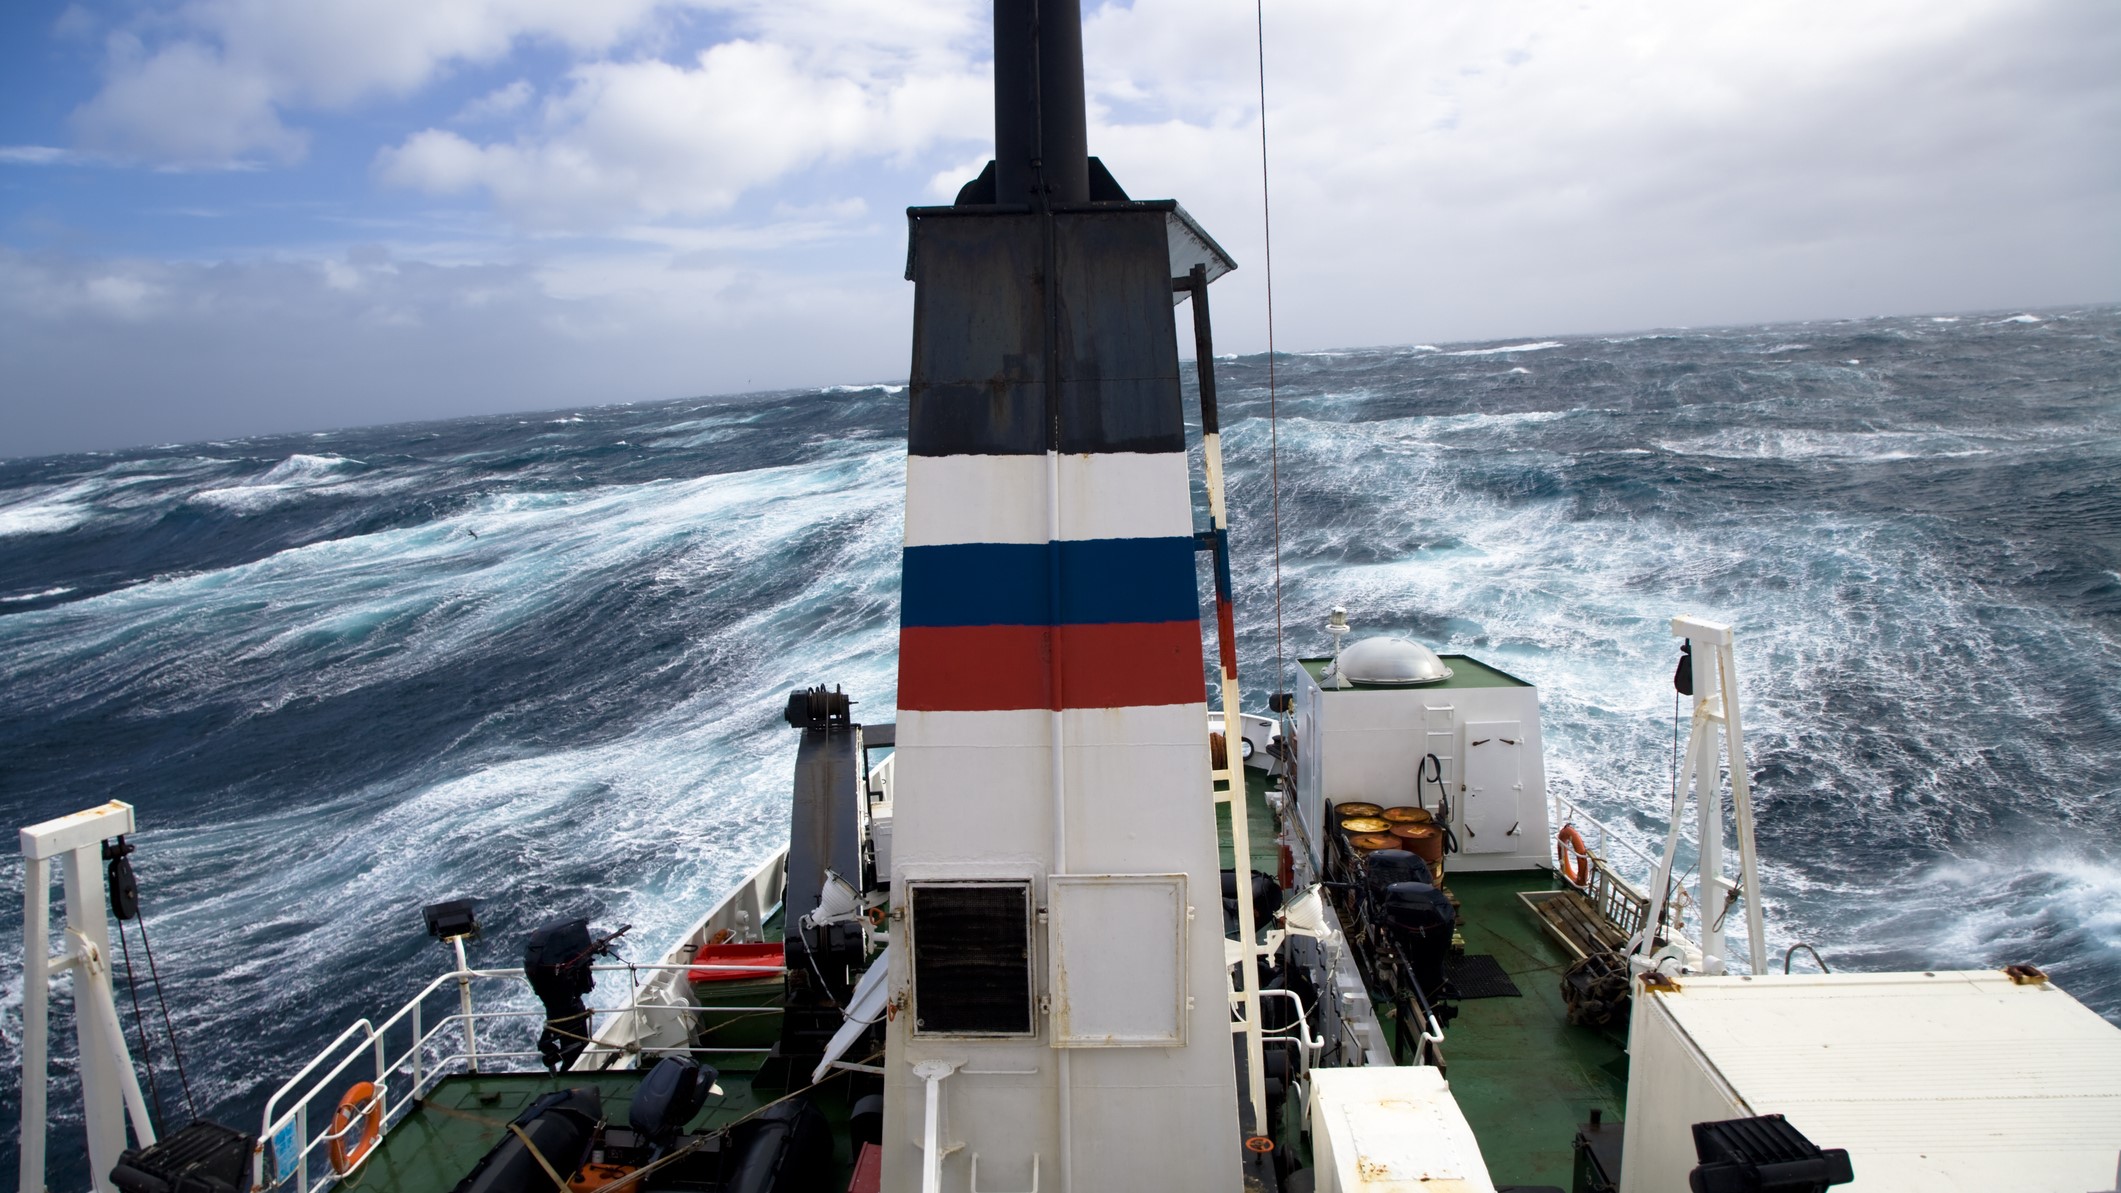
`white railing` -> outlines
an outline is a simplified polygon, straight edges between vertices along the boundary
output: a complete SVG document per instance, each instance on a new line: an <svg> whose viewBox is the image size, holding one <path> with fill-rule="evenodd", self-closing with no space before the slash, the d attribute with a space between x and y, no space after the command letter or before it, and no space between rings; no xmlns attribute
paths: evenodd
<svg viewBox="0 0 2121 1193"><path fill-rule="evenodd" d="M535 1047L514 1047L516 1036L531 1043L546 1018L543 1009L477 1009L477 990L506 982L512 994L527 990L523 969L458 969L437 976L393 1015L378 1024L363 1018L348 1028L267 1100L253 1166L253 1189L266 1190L290 1183L302 1193L323 1189L356 1172L373 1151L356 1154L371 1114L379 1125L378 1140L443 1078L460 1073L538 1071L542 1057ZM641 1038L637 1020L641 1013L711 1015L777 1012L782 1008L762 1006L642 1004L640 976L697 970L755 974L765 967L759 964L614 964L593 965L595 974L628 974L629 1000L622 1006L589 1009L592 1017L635 1018L634 1040ZM606 1068L628 1055L664 1053L713 1054L766 1052L765 1048L615 1046L593 1041L586 1044L575 1069ZM364 1082L374 1088L345 1123L337 1122L341 1094ZM461 1004L429 1024L427 1003L439 994L467 992ZM487 1045L480 1044L480 1022L526 1022L526 1030L487 1036ZM346 1160L344 1173L334 1161L334 1143ZM392 1040L403 1042L402 1051L390 1052ZM313 1110L329 1114L320 1123Z"/></svg>
<svg viewBox="0 0 2121 1193"><path fill-rule="evenodd" d="M1654 872L1659 860L1656 855L1633 842L1629 835L1612 828L1588 812L1582 805L1558 792L1549 791L1549 797L1553 804L1552 820L1556 825L1574 823L1586 836L1588 845L1593 852L1606 857L1609 862L1613 860L1608 850L1617 847L1642 865L1644 879Z"/></svg>

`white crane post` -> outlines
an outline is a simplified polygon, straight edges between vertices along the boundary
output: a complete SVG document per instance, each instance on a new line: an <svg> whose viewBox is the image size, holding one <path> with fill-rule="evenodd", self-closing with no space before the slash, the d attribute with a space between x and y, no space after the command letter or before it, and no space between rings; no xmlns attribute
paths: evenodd
<svg viewBox="0 0 2121 1193"><path fill-rule="evenodd" d="M132 805L115 801L20 830L20 844L26 862L24 1026L20 1182L21 1193L43 1193L48 1108L49 984L57 970L74 969L77 1037L87 1143L93 1188L109 1190L108 1175L126 1145L125 1119L129 1103L134 1110L134 1135L143 1146L154 1142L151 1125L145 1120L126 1042L116 1031L114 1003L109 986L108 915L100 872L102 840L133 833L136 825ZM56 959L50 955L48 937L50 862L55 857L63 862L66 914L66 950Z"/></svg>
<svg viewBox="0 0 2121 1193"><path fill-rule="evenodd" d="M1768 972L1763 908L1760 892L1748 759L1744 744L1733 643L1728 638L1716 653L1722 678L1722 708L1728 750L1736 835L1740 858L1740 894L1745 906L1750 967L1754 975Z"/></svg>

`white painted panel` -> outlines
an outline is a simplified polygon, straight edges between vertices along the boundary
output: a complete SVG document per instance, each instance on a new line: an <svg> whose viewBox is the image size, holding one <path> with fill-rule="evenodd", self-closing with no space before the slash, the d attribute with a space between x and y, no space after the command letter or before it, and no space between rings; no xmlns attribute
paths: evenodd
<svg viewBox="0 0 2121 1193"><path fill-rule="evenodd" d="M1514 721L1466 722L1464 734L1464 803L1460 813L1460 851L1470 854L1514 852L1518 847L1523 818L1521 814L1523 739L1519 723Z"/></svg>
<svg viewBox="0 0 2121 1193"><path fill-rule="evenodd" d="M1055 876L1048 886L1050 988L1054 1045L1060 1047L1182 1046L1187 1038L1187 887L1185 874Z"/></svg>
<svg viewBox="0 0 2121 1193"><path fill-rule="evenodd" d="M1044 543L1049 541L1047 456L964 455L908 458L905 546L969 543ZM1058 456L1061 540L1191 536L1194 532L1186 457L1183 453L1078 453Z"/></svg>

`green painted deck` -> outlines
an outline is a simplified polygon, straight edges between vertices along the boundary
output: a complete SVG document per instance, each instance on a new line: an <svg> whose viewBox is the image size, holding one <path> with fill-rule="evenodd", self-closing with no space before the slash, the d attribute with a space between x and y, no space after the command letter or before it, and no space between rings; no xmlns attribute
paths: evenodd
<svg viewBox="0 0 2121 1193"><path fill-rule="evenodd" d="M1266 801L1266 793L1274 782L1261 771L1244 769L1246 791L1243 802L1248 830L1252 868L1270 875L1279 874L1278 827L1272 811ZM1233 804L1217 803L1216 810L1220 864L1223 869L1234 869L1231 819ZM1216 791L1224 788L1218 783Z"/></svg>
<svg viewBox="0 0 2121 1193"><path fill-rule="evenodd" d="M1412 690L1428 691L1462 689L1531 686L1525 681L1467 655L1447 654L1439 656L1453 672L1452 676L1438 683L1418 685L1390 685L1353 682L1348 691L1381 691L1400 692ZM1320 679L1331 660L1327 658L1307 658L1299 661L1315 682Z"/></svg>
<svg viewBox="0 0 2121 1193"><path fill-rule="evenodd" d="M1468 955L1494 955L1522 993L1522 997L1464 1000L1456 1020L1445 1028L1444 1057L1450 1087L1479 1141L1495 1184L1545 1184L1568 1188L1572 1182L1574 1133L1595 1107L1611 1122L1620 1122L1625 1108L1627 1061L1621 1041L1601 1031L1568 1025L1559 983L1571 957L1544 930L1516 896L1517 891L1555 889L1550 873L1543 871L1447 874L1446 886L1461 902L1460 924Z"/></svg>
<svg viewBox="0 0 2121 1193"><path fill-rule="evenodd" d="M385 1189L400 1193L444 1193L454 1187L480 1158L503 1137L512 1118L540 1094L558 1089L594 1086L600 1090L605 1120L623 1125L642 1071L555 1075L524 1073L452 1076L439 1083L423 1102L385 1136L373 1157L341 1187ZM712 1099L690 1128L699 1131L730 1123L774 1100L779 1091L755 1092L751 1086L752 1063L731 1060L718 1077L725 1096ZM835 1159L842 1188L853 1166L845 1144L848 1104L841 1091L846 1082L829 1080L810 1095L832 1125L839 1145Z"/></svg>
<svg viewBox="0 0 2121 1193"><path fill-rule="evenodd" d="M645 1073L640 1069L555 1075L540 1071L448 1076L386 1134L367 1164L340 1187L386 1189L399 1193L448 1193L502 1137L510 1120L539 1095L556 1090L594 1085L600 1092L606 1122L625 1124L634 1090ZM700 1053L699 1060L716 1068L724 1096L712 1099L688 1128L697 1132L732 1123L775 1099L782 1090L754 1091L752 1081L762 1056L757 1052ZM752 1011L707 1018L698 1045L704 1049L761 1049L779 1040L779 1018L776 1012ZM776 979L769 982L725 982L700 987L696 992L702 1005L758 1007L780 1005L782 984ZM841 1090L844 1082L828 1078L811 1096L835 1130L837 1175L843 1186L854 1160L844 1141L849 1105ZM763 939L780 940L785 920L779 909L760 928Z"/></svg>
<svg viewBox="0 0 2121 1193"><path fill-rule="evenodd" d="M1476 1134L1496 1184L1572 1185L1575 1131L1595 1107L1616 1124L1624 1114L1627 1064L1623 1041L1606 1033L1568 1025L1559 982L1571 958L1516 896L1519 891L1558 889L1550 871L1540 870L1491 873L1447 872L1446 887L1458 898L1466 954L1494 956L1520 990L1522 997L1463 1000L1457 1018L1445 1029L1444 1058L1451 1089ZM1273 874L1278 866L1277 826L1265 794L1274 781L1247 770L1246 811L1254 868ZM1222 865L1231 867L1230 805L1217 805ZM1497 671L1501 684L1518 682ZM1455 669L1462 658L1449 656Z"/></svg>

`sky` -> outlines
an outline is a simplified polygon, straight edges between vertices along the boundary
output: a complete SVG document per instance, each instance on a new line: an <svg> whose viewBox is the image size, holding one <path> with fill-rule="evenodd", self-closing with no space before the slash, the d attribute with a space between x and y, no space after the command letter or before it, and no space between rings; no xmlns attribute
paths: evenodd
<svg viewBox="0 0 2121 1193"><path fill-rule="evenodd" d="M0 457L498 412L904 378L913 287L902 279L906 205L946 202L991 154L989 5L976 0L120 0L69 4L19 0L0 7ZM2121 299L2121 8L2110 0L1610 1L1264 0L1271 226L1263 218L1255 8L1245 0L1084 1L1091 146L1134 198L1178 198L1241 264L1214 292L1218 351L1257 352L1268 346L1266 229L1272 226L1274 346L1296 350L1939 311L2022 309Z"/></svg>

